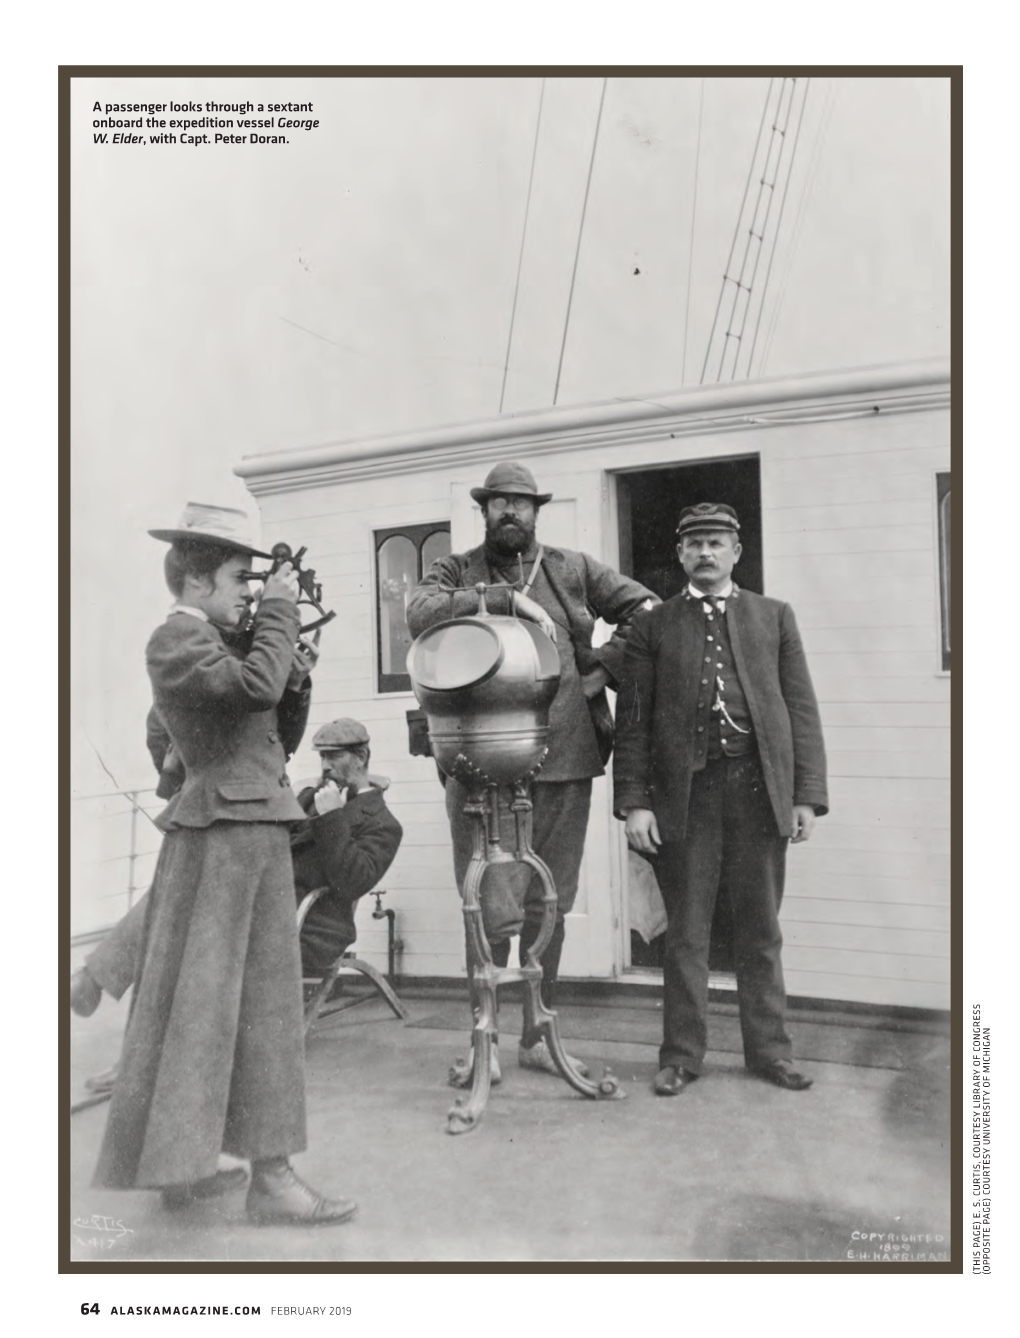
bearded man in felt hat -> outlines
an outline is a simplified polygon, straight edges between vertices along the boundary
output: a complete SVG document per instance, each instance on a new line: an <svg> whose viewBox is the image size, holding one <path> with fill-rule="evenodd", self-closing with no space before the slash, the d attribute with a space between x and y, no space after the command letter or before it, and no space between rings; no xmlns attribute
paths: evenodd
<svg viewBox="0 0 1020 1338"><path fill-rule="evenodd" d="M165 833L146 915L144 951L95 1181L110 1188L160 1188L169 1206L230 1187L237 1172L216 1172L220 1152L251 1162L247 1214L258 1222L315 1224L347 1220L357 1208L352 1201L319 1196L296 1175L288 1158L306 1147L301 980L288 826L305 817L289 786L279 707L288 690L303 689L309 666L296 652L299 631L298 576L288 562L267 578L250 635L238 654L226 641L250 612L250 557L265 557L250 540L246 515L233 509L189 503L177 529L149 531L170 545L163 566L175 604L145 649L155 709L183 766L183 782L157 822Z"/></svg>
<svg viewBox="0 0 1020 1338"><path fill-rule="evenodd" d="M755 1074L786 1090L805 1090L812 1081L796 1068L786 1027L779 912L783 891L787 845L810 839L816 817L828 812L825 753L819 711L794 613L788 604L739 589L730 576L741 554L737 513L727 505L704 503L683 509L679 520L677 554L690 582L680 594L635 619L627 645L618 704L614 808L637 852L656 857L656 870L668 917L664 969L664 1037L654 1092L675 1097L700 1075L706 1050L710 934L717 894L729 895L733 913L735 962L745 1063Z"/></svg>
<svg viewBox="0 0 1020 1338"><path fill-rule="evenodd" d="M539 510L552 496L539 491L533 473L518 461L495 464L482 486L470 490L485 520L485 541L479 548L437 559L409 601L406 620L415 637L442 620L477 613L478 597L470 588L479 582L512 585L515 612L537 623L556 642L560 663L560 683L549 713L548 754L533 786L533 847L552 872L558 899L556 927L542 958L542 1001L551 1009L564 939L564 920L576 897L590 806L593 778L602 774L612 746L612 719L604 689L616 686L629 624L637 611L659 602L652 592L582 552L540 544L536 533ZM463 811L469 791L452 778L446 784L446 805L452 831L456 879L462 889L473 846L473 827ZM538 877L525 869L524 923L520 938L520 963L537 938L542 920L542 888ZM559 1075L544 1039L523 1035L518 1058L521 1066ZM506 849L514 847L508 787L500 787L500 820ZM499 588L486 593L488 610L497 615L511 612L509 591ZM596 649L591 642L597 618L615 627L611 640ZM509 939L490 942L494 962L500 967L508 962ZM498 1060L494 1060L492 1078L499 1080ZM467 586L451 596L445 590Z"/></svg>

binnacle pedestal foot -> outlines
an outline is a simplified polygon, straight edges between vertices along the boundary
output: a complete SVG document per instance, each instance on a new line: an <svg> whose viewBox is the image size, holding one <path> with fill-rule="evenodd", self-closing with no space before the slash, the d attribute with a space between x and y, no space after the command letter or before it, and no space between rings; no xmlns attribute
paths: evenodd
<svg viewBox="0 0 1020 1338"><path fill-rule="evenodd" d="M465 1133L475 1128L486 1106L491 1086L491 1058L493 1039L492 1033L487 1030L481 1033L475 1032L473 1043L473 1064L461 1059L451 1070L450 1081L454 1084L454 1073L461 1077L461 1066L463 1066L463 1084L459 1081L454 1085L465 1085L470 1081L470 1094L466 1097L458 1096L447 1115L447 1131L452 1134Z"/></svg>
<svg viewBox="0 0 1020 1338"><path fill-rule="evenodd" d="M493 1049L497 1042L496 1007L498 986L515 981L524 983L524 1035L534 1043L543 1038L559 1073L575 1091L593 1100L621 1099L625 1094L607 1067L598 1081L586 1078L570 1063L559 1034L557 1013L545 1006L541 997L542 973L541 958L555 931L557 897L551 871L531 847L529 777L515 783L512 807L516 821L516 849L512 857L500 846L497 789L474 778L476 784L464 810L474 818L474 847L462 890L474 1024L470 1059L459 1059L450 1070L449 1083L469 1093L457 1098L447 1117L447 1131L454 1135L475 1129L486 1107L490 1090ZM530 867L542 885L542 920L537 937L528 952L525 967L499 969L493 963L483 917L482 882L487 866L510 859Z"/></svg>
<svg viewBox="0 0 1020 1338"><path fill-rule="evenodd" d="M571 1087L583 1095L593 1099L623 1099L626 1094L619 1086L619 1081L606 1065L603 1069L603 1076L597 1080L586 1078L571 1064L560 1037L556 1012L545 1007L540 996L541 975L539 966L539 978L531 983L525 995L525 1031L527 1036L544 1039L558 1070Z"/></svg>

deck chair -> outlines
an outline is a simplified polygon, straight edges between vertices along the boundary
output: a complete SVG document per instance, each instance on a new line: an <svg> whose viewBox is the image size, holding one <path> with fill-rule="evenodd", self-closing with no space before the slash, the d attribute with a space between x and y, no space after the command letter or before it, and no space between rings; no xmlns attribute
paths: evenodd
<svg viewBox="0 0 1020 1338"><path fill-rule="evenodd" d="M333 963L323 976L305 980L307 997L304 1009L304 1029L306 1037L317 1019L346 1010L375 996L371 994L339 1000L331 1000L330 995L341 972L345 970L354 970L366 976L372 983L398 1018L405 1019L410 1015L387 980L375 967L359 958L351 951L345 950ZM320 898L331 891L327 885L313 890L302 899L297 911L297 925L299 936L307 914Z"/></svg>

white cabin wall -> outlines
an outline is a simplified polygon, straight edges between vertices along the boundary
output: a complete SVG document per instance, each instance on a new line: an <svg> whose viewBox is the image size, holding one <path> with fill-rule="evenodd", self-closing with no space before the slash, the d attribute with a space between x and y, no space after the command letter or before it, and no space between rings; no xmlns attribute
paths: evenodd
<svg viewBox="0 0 1020 1338"><path fill-rule="evenodd" d="M450 481L435 471L402 478L374 478L260 498L264 538L267 545L283 538L293 546L308 545L307 560L323 584L323 604L338 614L322 631L320 660L313 678L312 708L304 743L288 768L295 784L319 774L317 756L308 745L318 725L344 715L361 720L370 731L372 752L371 769L391 778L385 800L405 830L401 847L381 885L388 890L382 906L396 910L396 936L404 944L397 970L406 975L463 977L465 966L460 905L453 877L452 855L441 786L432 760L409 756L405 712L417 706L412 692L380 694L376 691L376 633L374 613L374 531L394 526L450 519ZM365 896L357 907L358 954L382 970L387 962L387 921L371 919L375 899Z"/></svg>
<svg viewBox="0 0 1020 1338"><path fill-rule="evenodd" d="M584 442L545 440L529 453L527 441L488 443L447 468L429 468L427 450L399 473L277 493L259 483L265 539L305 543L339 619L325 630L310 727L339 714L363 718L373 736L373 767L394 780L388 798L407 835L387 879L405 949L401 967L404 974L462 976L465 966L443 797L431 762L408 757L404 711L415 705L413 694L376 694L373 609L372 530L452 517L454 550L477 542L482 532L468 492L498 459L520 457L564 504L546 511L541 537L581 548L612 565L619 559L613 493L615 472L751 454L761 457L765 593L794 605L819 698L829 757L831 814L818 822L812 841L790 849L783 915L787 985L790 995L937 1008L949 1006L949 915L950 677L940 671L934 508L935 471L950 468L947 407L810 422L709 424L696 435L652 429L636 440L625 423ZM622 828L612 817L610 784L596 782L579 907L582 917L569 932L563 974L608 978L621 962ZM361 905L358 949L378 964L385 960L385 925L370 920L371 905ZM291 769L296 778L316 768L306 748Z"/></svg>
<svg viewBox="0 0 1020 1338"><path fill-rule="evenodd" d="M765 430L762 434L763 529L766 591L793 603L807 649L824 724L829 762L831 814L819 822L812 842L789 851L784 921L786 985L792 994L940 1008L949 1006L950 675L941 672L934 515L935 472L950 467L949 415L940 410Z"/></svg>

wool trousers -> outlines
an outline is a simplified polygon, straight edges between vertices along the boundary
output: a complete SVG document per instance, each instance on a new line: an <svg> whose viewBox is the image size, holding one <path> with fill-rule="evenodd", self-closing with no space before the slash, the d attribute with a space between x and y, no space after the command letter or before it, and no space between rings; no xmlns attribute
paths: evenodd
<svg viewBox="0 0 1020 1338"><path fill-rule="evenodd" d="M564 916L572 909L577 892L591 802L592 780L537 782L532 787L533 804L531 842L535 852L548 866L558 894L554 934L542 957L543 980L540 993L545 1006L552 1008L564 938ZM469 796L468 789L452 778L446 785L446 802L453 842L455 872L458 888L462 890L473 848L474 820L464 815L463 808ZM539 876L525 866L516 865L511 872L516 899L523 908L524 923L519 942L519 958L522 965L541 928L543 888ZM514 851L516 843L515 818L509 807L513 795L508 787L499 787L500 838L505 850ZM509 939L490 941L493 962L504 967L509 959Z"/></svg>
<svg viewBox="0 0 1020 1338"><path fill-rule="evenodd" d="M119 1000L135 980L142 960L149 892L139 899L84 960L90 975L110 997Z"/></svg>
<svg viewBox="0 0 1020 1338"><path fill-rule="evenodd" d="M661 846L656 868L668 918L664 960L664 1033L659 1066L675 1065L700 1074L706 1049L710 935L717 895L728 896L733 912L735 966L745 1062L751 1067L791 1056L792 1049L785 1025L786 1000L781 958L782 940L779 917L784 882L787 839L779 834L757 753L741 757L711 759L693 776L685 839Z"/></svg>

